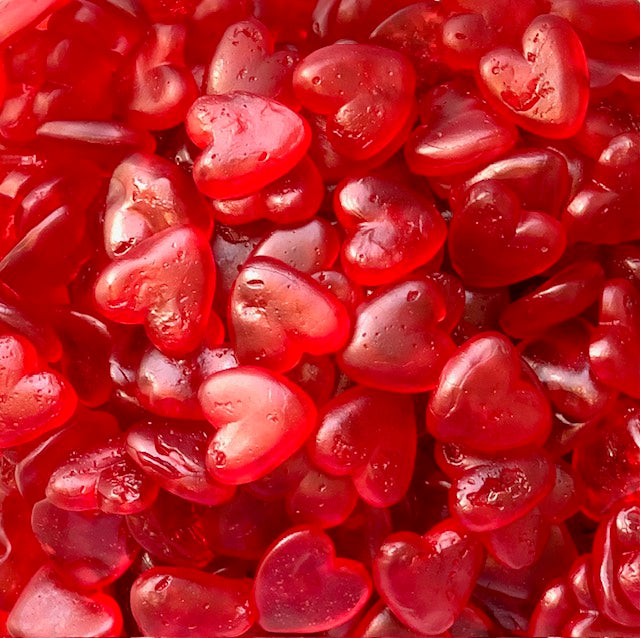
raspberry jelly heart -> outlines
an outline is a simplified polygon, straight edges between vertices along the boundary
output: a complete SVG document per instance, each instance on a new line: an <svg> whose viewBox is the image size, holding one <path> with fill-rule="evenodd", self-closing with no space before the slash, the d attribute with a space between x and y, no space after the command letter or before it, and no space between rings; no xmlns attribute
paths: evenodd
<svg viewBox="0 0 640 638"><path fill-rule="evenodd" d="M491 105L526 130L550 138L569 138L577 132L585 116L589 97L589 87L587 61L581 42L569 23L563 18L553 15L542 15L535 18L524 33L522 40L522 54L510 47L500 47L483 56L479 64L479 85Z"/></svg>
<svg viewBox="0 0 640 638"><path fill-rule="evenodd" d="M175 164L156 155L137 153L128 157L114 169L110 182L106 202L104 226L105 248L111 259L119 258L144 240L169 227L190 226L208 239L214 226L211 211L191 181Z"/></svg>
<svg viewBox="0 0 640 638"><path fill-rule="evenodd" d="M515 194L497 181L488 180L471 186L463 201L455 209L449 232L448 246L452 264L465 283L474 287L498 287L522 281L542 272L555 263L561 256L566 245L565 231L557 220L544 213L523 211Z"/></svg>
<svg viewBox="0 0 640 638"><path fill-rule="evenodd" d="M444 244L447 230L444 220L431 200L398 183L373 176L348 179L339 184L334 194L334 206L337 218L348 234L340 255L345 273L351 280L363 285L379 285L396 281L433 258Z"/></svg>
<svg viewBox="0 0 640 638"><path fill-rule="evenodd" d="M308 125L300 116L285 106L271 99L247 93L236 92L223 95L202 96L195 101L186 116L186 129L191 140L204 151L197 159L193 167L193 176L197 186L207 196L220 199L241 197L257 191L289 172L302 160L309 146L310 132Z"/></svg>
<svg viewBox="0 0 640 638"><path fill-rule="evenodd" d="M640 398L640 294L634 285L626 279L614 279L607 282L602 292L600 307L599 325L592 336L589 348L589 358L594 372L603 383L636 398Z"/></svg>
<svg viewBox="0 0 640 638"><path fill-rule="evenodd" d="M414 105L415 73L409 61L401 54L379 46L345 43L340 43L318 49L307 56L298 65L294 74L294 88L299 101L312 112L328 116L327 133L330 142L339 153L353 160L363 160L371 158L391 144L412 115Z"/></svg>
<svg viewBox="0 0 640 638"><path fill-rule="evenodd" d="M39 366L38 356L33 345L22 336L6 334L0 337L0 448L12 447L35 439L41 435L64 424L74 413L77 403L76 393L64 378L55 372L44 370Z"/></svg>
<svg viewBox="0 0 640 638"><path fill-rule="evenodd" d="M251 482L269 473L301 447L315 425L317 411L312 400L294 384L279 374L252 367L240 367L216 373L204 382L199 391L199 397L204 415L218 431L210 441L207 456L207 468L214 478L223 483L234 485Z"/></svg>
<svg viewBox="0 0 640 638"><path fill-rule="evenodd" d="M256 619L256 612L251 597L252 582L247 579L228 578L194 569L175 567L155 567L142 573L131 586L131 610L141 632L146 635L179 638L188 635L211 635L220 638L234 638L247 632Z"/></svg>
<svg viewBox="0 0 640 638"><path fill-rule="evenodd" d="M319 428L309 445L311 458L318 467L331 474L351 476L358 492L364 501L376 507L387 507L398 502L406 493L413 473L416 450L416 424L412 398L375 391L360 386L345 391L325 405L319 419Z"/></svg>
<svg viewBox="0 0 640 638"><path fill-rule="evenodd" d="M317 529L304 527L291 530L277 540L263 557L256 574L254 593L261 627L268 632L289 633L309 633L325 631L340 626L356 616L366 603L371 593L371 581L365 567L356 561L336 558L333 543L327 535Z"/></svg>
<svg viewBox="0 0 640 638"><path fill-rule="evenodd" d="M396 533L387 538L374 559L373 574L377 590L393 612L404 624L422 635L440 635L450 628L468 601L484 563L484 552L481 544L452 519L448 519L438 524L423 536L410 532Z"/></svg>
<svg viewBox="0 0 640 638"><path fill-rule="evenodd" d="M44 566L36 573L24 589L8 617L7 627L11 635L20 636L59 638L75 635L99 637L104 636L120 636L122 629L122 614L115 600L109 596L102 593L81 593L71 589L62 583L49 566Z"/></svg>
<svg viewBox="0 0 640 638"><path fill-rule="evenodd" d="M507 338L498 333L482 333L466 342L443 368L438 386L431 397L427 412L427 428L438 440L466 445L475 449L489 452L543 443L550 432L551 420L550 406L536 378Z"/></svg>
<svg viewBox="0 0 640 638"><path fill-rule="evenodd" d="M226 30L210 62L205 80L205 93L209 95L228 93L234 91L244 91L276 100L295 109L296 100L293 94L292 79L294 68L299 59L299 55L295 51L289 50L274 51L273 37L265 26L254 18L231 25Z"/></svg>
<svg viewBox="0 0 640 638"><path fill-rule="evenodd" d="M446 317L446 306L438 285L431 280L425 279L404 282L378 292L358 306L352 338L337 358L339 366L349 377L358 382L379 389L405 393L423 392L435 388L442 367L455 351L455 345L447 333L437 325Z"/></svg>
<svg viewBox="0 0 640 638"><path fill-rule="evenodd" d="M254 363L282 372L290 370L298 364L304 352L316 355L334 352L340 349L348 338L350 322L346 308L337 298L309 276L299 272L274 259L260 257L251 260L238 275L231 293L229 307L229 319L232 339L239 362L247 364Z"/></svg>
<svg viewBox="0 0 640 638"><path fill-rule="evenodd" d="M167 228L141 243L122 258L109 264L96 281L95 288L95 298L98 307L105 317L117 322L129 324L143 324L150 339L158 349L167 354L185 354L196 348L202 341L205 335L213 299L215 282L215 267L211 250L206 240L190 227Z"/></svg>
<svg viewBox="0 0 640 638"><path fill-rule="evenodd" d="M433 88L422 99L420 105L421 125L410 135L405 147L406 162L413 172L428 176L446 176L481 168L513 147L518 137L515 127L508 121L502 121L477 94L471 83L457 80Z"/></svg>

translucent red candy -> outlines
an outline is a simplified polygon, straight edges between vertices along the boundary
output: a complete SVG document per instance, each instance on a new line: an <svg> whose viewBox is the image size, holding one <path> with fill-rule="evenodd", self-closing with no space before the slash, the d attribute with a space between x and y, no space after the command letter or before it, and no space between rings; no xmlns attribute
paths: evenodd
<svg viewBox="0 0 640 638"><path fill-rule="evenodd" d="M640 630L640 7L634 0L0 0L0 633L17 638L60 636L282 636L458 638L512 636L637 636Z"/></svg>

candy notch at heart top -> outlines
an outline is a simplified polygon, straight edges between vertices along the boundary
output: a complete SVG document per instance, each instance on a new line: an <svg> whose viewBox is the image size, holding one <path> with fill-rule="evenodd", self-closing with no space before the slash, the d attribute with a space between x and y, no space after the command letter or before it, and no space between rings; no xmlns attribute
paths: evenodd
<svg viewBox="0 0 640 638"><path fill-rule="evenodd" d="M303 527L290 530L276 541L267 552L259 565L255 580L254 593L261 625L266 631L291 634L320 632L338 627L356 616L366 603L371 593L371 580L364 566L356 561L336 558L333 543L326 534L315 528Z"/></svg>
<svg viewBox="0 0 640 638"><path fill-rule="evenodd" d="M341 349L348 337L350 322L346 307L332 294L308 275L294 270L278 260L260 256L251 260L238 275L231 293L229 308L230 329L238 361L247 364L258 364L280 372L291 370L298 364L304 352L316 355L331 353Z"/></svg>
<svg viewBox="0 0 640 638"><path fill-rule="evenodd" d="M550 432L551 420L550 406L535 376L522 360L510 341L500 333L482 333L466 342L443 368L439 384L431 397L427 412L427 426L432 435L439 440L467 445L475 449L490 452L543 443Z"/></svg>
<svg viewBox="0 0 640 638"><path fill-rule="evenodd" d="M300 448L311 432L315 424L317 412L314 402L302 390L282 375L262 369L247 366L218 372L205 381L199 390L199 398L204 415L218 431L210 441L206 461L209 472L220 482L233 485L248 483L268 474Z"/></svg>
<svg viewBox="0 0 640 638"><path fill-rule="evenodd" d="M510 47L500 47L483 56L479 64L479 85L490 104L524 129L539 135L552 138L569 138L577 132L585 116L589 98L589 77L585 53L580 40L568 21L556 15L542 15L535 18L524 33L522 40L523 54Z"/></svg>
<svg viewBox="0 0 640 638"><path fill-rule="evenodd" d="M292 170L304 156L310 144L310 130L305 120L284 105L268 98L241 92L235 92L230 94L202 96L195 101L187 114L185 123L187 132L192 141L205 151L196 159L193 168L193 176L197 186L207 196L220 199L241 197L257 191Z"/></svg>

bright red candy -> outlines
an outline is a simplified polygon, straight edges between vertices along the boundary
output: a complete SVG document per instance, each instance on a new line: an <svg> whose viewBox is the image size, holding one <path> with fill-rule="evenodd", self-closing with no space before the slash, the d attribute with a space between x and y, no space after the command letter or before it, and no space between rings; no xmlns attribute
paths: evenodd
<svg viewBox="0 0 640 638"><path fill-rule="evenodd" d="M549 404L531 372L509 341L498 333L483 333L467 341L445 365L442 371L439 385L431 396L427 413L427 425L433 436L442 441L459 443L480 450L489 452L543 443L550 431L551 418Z"/></svg>
<svg viewBox="0 0 640 638"><path fill-rule="evenodd" d="M355 617L366 603L371 593L371 580L364 566L355 561L335 557L334 547L329 537L317 529L302 527L291 530L276 541L263 558L256 574L254 594L262 629L283 633L314 632L332 629Z"/></svg>

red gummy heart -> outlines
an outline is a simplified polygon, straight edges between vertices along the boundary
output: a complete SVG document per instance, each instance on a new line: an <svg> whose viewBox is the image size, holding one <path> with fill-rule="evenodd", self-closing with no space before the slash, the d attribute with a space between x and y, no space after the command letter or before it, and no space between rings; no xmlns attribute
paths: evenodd
<svg viewBox="0 0 640 638"><path fill-rule="evenodd" d="M174 164L157 155L137 153L128 157L116 167L111 177L106 203L104 226L105 248L111 259L120 257L144 240L169 227L190 226L208 239L213 227L212 215L205 202L186 175Z"/></svg>
<svg viewBox="0 0 640 638"><path fill-rule="evenodd" d="M191 634L200 635L211 635L221 638L232 638L245 634L256 620L256 613L251 597L251 581L247 579L234 579L193 569L176 567L154 567L140 575L131 586L131 609L136 622L142 633L151 636L164 636L178 638Z"/></svg>
<svg viewBox="0 0 640 638"><path fill-rule="evenodd" d="M327 133L329 141L339 153L353 160L363 160L371 158L391 144L412 116L414 105L415 73L409 61L401 54L382 47L367 45L346 43L336 44L315 50L301 61L294 74L294 88L299 101L312 112L327 116Z"/></svg>
<svg viewBox="0 0 640 638"><path fill-rule="evenodd" d="M334 545L329 537L318 529L304 527L291 530L277 540L263 558L257 570L254 589L254 594L261 626L265 631L283 633L310 633L330 630L343 624L356 616L366 603L371 593L371 580L365 567L356 561L336 558Z"/></svg>
<svg viewBox="0 0 640 638"><path fill-rule="evenodd" d="M442 367L455 351L455 346L448 334L437 325L446 317L446 305L438 286L433 281L426 279L404 282L377 293L360 305L356 312L355 324L351 340L337 358L339 365L348 376L359 383L384 390L407 393L423 392L435 387Z"/></svg>
<svg viewBox="0 0 640 638"><path fill-rule="evenodd" d="M55 372L46 371L40 368L36 351L32 344L21 336L8 334L0 336L0 448L12 447L35 439L41 435L64 424L75 411L77 400L75 392L65 379Z"/></svg>
<svg viewBox="0 0 640 638"><path fill-rule="evenodd" d="M251 19L236 23L227 28L211 60L205 80L205 93L209 95L229 93L233 91L244 91L276 100L295 109L296 100L293 94L292 79L294 68L300 58L297 52L289 50L274 51L273 37L267 28L257 20Z"/></svg>
<svg viewBox="0 0 640 638"><path fill-rule="evenodd" d="M565 232L557 220L544 213L523 211L515 194L497 181L488 180L472 186L459 206L455 207L453 219L450 225L448 245L452 264L465 283L470 286L485 287L498 287L521 281L544 271L556 262L563 253L566 243Z"/></svg>
<svg viewBox="0 0 640 638"><path fill-rule="evenodd" d="M406 625L422 635L436 636L446 632L452 625L468 601L484 563L484 553L481 544L450 518L438 524L422 537L412 532L402 532L391 535L381 547L374 561L373 575L377 590L395 615Z"/></svg>
<svg viewBox="0 0 640 638"><path fill-rule="evenodd" d="M196 145L204 150L193 165L193 176L197 186L204 194L214 198L236 198L255 192L288 173L304 156L309 146L310 138L309 127L301 117L285 106L268 98L241 92L236 92L224 95L202 96L195 101L187 114L185 123L188 135Z"/></svg>
<svg viewBox="0 0 640 638"><path fill-rule="evenodd" d="M229 314L232 339L238 359L242 363L255 363L282 372L290 370L297 365L304 352L317 355L334 352L341 348L348 337L350 322L346 308L339 300L308 275L295 271L281 262L261 256L253 260L243 268L236 280L230 296Z"/></svg>
<svg viewBox="0 0 640 638"><path fill-rule="evenodd" d="M513 448L544 442L550 431L551 419L549 404L534 376L507 338L497 333L483 333L467 341L443 368L439 384L431 397L427 413L427 426L432 435L442 441L458 443L488 452Z"/></svg>
<svg viewBox="0 0 640 638"><path fill-rule="evenodd" d="M355 282L364 285L379 285L396 281L433 258L443 245L446 237L446 224L433 202L399 183L372 176L347 179L337 187L334 197L334 206L337 218L347 232L347 238L343 244L341 256L345 274Z"/></svg>
<svg viewBox="0 0 640 638"><path fill-rule="evenodd" d="M393 395L360 387L356 387L342 393L325 405L319 418L319 427L309 446L311 458L318 467L331 474L340 475L350 475L358 492L363 500L375 507L387 507L396 503L405 495L412 477L416 451L416 427L413 401L408 397Z"/></svg>
<svg viewBox="0 0 640 638"><path fill-rule="evenodd" d="M213 299L215 280L215 267L210 246L202 236L188 226L167 229L146 240L117 261L110 263L95 283L95 299L100 310L108 318L117 322L129 324L143 324L150 339L161 351L171 354L185 354L197 347L205 336Z"/></svg>
<svg viewBox="0 0 640 638"><path fill-rule="evenodd" d="M405 155L407 163L413 172L428 176L446 176L480 168L514 146L518 137L515 127L508 121L502 121L479 96L471 83L457 80L433 88L422 99L420 105L421 124L409 137L405 146Z"/></svg>
<svg viewBox="0 0 640 638"><path fill-rule="evenodd" d="M592 336L589 348L589 358L593 369L598 378L606 384L635 398L640 398L640 294L632 283L625 279L614 279L608 281L602 292L600 307L599 325Z"/></svg>
<svg viewBox="0 0 640 638"><path fill-rule="evenodd" d="M480 87L488 100L494 107L524 129L548 138L567 138L573 136L580 128L586 112L589 96L589 87L587 61L581 42L569 23L563 18L553 15L541 15L534 19L524 33L522 40L523 54L510 47L500 47L483 56L479 64Z"/></svg>
<svg viewBox="0 0 640 638"><path fill-rule="evenodd" d="M51 566L44 566L36 573L24 589L8 617L7 628L13 636L47 636L51 638L63 638L74 635L79 635L99 637L106 636L120 636L122 629L122 615L118 605L114 599L104 593L81 593L67 588L52 572Z"/></svg>
<svg viewBox="0 0 640 638"><path fill-rule="evenodd" d="M314 427L317 411L313 402L308 396L286 378L276 373L253 367L240 367L213 374L200 388L199 397L204 415L218 431L210 442L207 454L207 467L212 476L220 482L233 485L247 483L266 475L300 448Z"/></svg>

